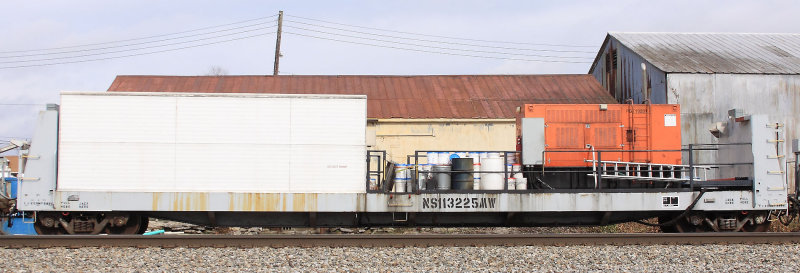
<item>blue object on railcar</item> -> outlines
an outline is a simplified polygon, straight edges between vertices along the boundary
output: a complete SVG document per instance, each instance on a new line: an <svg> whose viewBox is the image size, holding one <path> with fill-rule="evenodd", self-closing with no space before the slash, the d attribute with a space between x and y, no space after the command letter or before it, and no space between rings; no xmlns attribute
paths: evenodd
<svg viewBox="0 0 800 273"><path fill-rule="evenodd" d="M33 219L25 217L25 218L22 217L22 213L16 213L7 218L2 218L2 233L6 235L35 235L37 234L32 223L31 222ZM10 222L10 227L8 226Z"/></svg>
<svg viewBox="0 0 800 273"><path fill-rule="evenodd" d="M24 215L21 211L16 213L12 214L7 218L3 218L0 222L0 229L2 230L2 234L11 235L35 235L37 234L31 222L34 220L29 217L31 216ZM17 197L17 178L11 177L4 178L5 182L11 184L9 195L12 199Z"/></svg>
<svg viewBox="0 0 800 273"><path fill-rule="evenodd" d="M3 179L5 179L5 182L11 185L10 190L9 197L11 197L13 199L17 198L17 186L18 188L17 178L13 177L7 177Z"/></svg>

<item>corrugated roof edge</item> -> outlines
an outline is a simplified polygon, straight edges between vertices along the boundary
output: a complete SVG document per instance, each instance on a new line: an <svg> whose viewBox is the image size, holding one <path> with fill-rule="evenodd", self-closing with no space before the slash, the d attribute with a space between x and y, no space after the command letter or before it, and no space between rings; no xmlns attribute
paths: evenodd
<svg viewBox="0 0 800 273"><path fill-rule="evenodd" d="M630 32L616 31L612 31L607 33L612 36L615 34L691 34L698 34L702 35L711 34L733 34L754 35L800 35L800 33L767 33L745 32Z"/></svg>
<svg viewBox="0 0 800 273"><path fill-rule="evenodd" d="M598 63L600 57L606 45L610 40L609 38L613 38L617 40L621 46L625 47L633 53L645 60L649 65L657 68L665 73L676 74L720 74L743 75L793 75L793 73L765 72L737 72L733 73L729 72L728 73L716 72L697 72L695 71L691 72L668 69L654 64L646 58L628 46L617 37L620 34L666 34L697 35L720 34L754 35L772 35L795 36L800 36L800 33L754 33L746 32L748 33L732 32L624 32L614 31L608 33L591 66L588 74L592 74Z"/></svg>
<svg viewBox="0 0 800 273"><path fill-rule="evenodd" d="M610 36L610 32L609 34L608 32L598 51L594 60L593 61L591 66L587 74L592 75L597 64L604 51L604 49L609 40Z"/></svg>
<svg viewBox="0 0 800 273"><path fill-rule="evenodd" d="M282 94L260 93L200 93L178 92L99 92L77 91L62 91L60 95L76 95L99 96L144 96L167 97L233 97L256 98L308 98L331 99L367 99L367 95L343 95L333 94L329 95L311 94Z"/></svg>
<svg viewBox="0 0 800 273"><path fill-rule="evenodd" d="M435 77L518 77L541 76L581 76L586 74L553 73L555 74L448 74L438 75L434 74L416 75L385 75L387 74L377 75L354 74L336 75L323 74L315 75L311 74L297 75L248 75L244 74L240 75L222 75L218 76L212 75L117 75L116 78L151 78L155 77L172 78L186 78L201 77L206 78L217 77L221 78L232 77L365 77L382 78L386 77L399 78Z"/></svg>
<svg viewBox="0 0 800 273"><path fill-rule="evenodd" d="M305 93L326 91L326 84L330 84L329 92L341 94L368 94L369 116L376 118L500 118L514 118L513 107L502 109L510 104L531 103L616 103L591 74L525 74L495 75L364 75L291 75L269 76L149 76L145 75L117 76L108 91L115 92L138 92L142 91L159 92L244 93ZM472 106L451 107L454 101L465 102ZM444 86L448 92L458 92L450 96L439 93ZM521 93L508 94L509 86ZM237 81L249 82L238 86ZM428 98L420 102L419 98ZM247 85L246 92L242 85ZM397 106L391 101L398 101ZM575 90L579 91L576 97ZM529 79L523 81L516 79Z"/></svg>
<svg viewBox="0 0 800 273"><path fill-rule="evenodd" d="M620 41L617 37L613 37L613 33L635 33L633 32L609 32L606 37L597 54L592 64L588 73L590 75L592 75L605 48L612 38L617 40L621 46L625 47L625 48L638 56L643 59L647 63L648 67L653 67L657 68L662 71L667 72L666 70L653 63L648 60L643 56L632 49ZM658 33L657 31L653 33Z"/></svg>

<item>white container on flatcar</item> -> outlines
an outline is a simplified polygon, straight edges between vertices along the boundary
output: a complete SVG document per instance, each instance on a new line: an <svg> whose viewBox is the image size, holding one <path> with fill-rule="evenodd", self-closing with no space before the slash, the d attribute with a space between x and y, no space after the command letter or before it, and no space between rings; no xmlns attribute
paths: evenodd
<svg viewBox="0 0 800 273"><path fill-rule="evenodd" d="M62 191L150 192L225 192L276 193L364 193L366 96L318 95L236 94L140 93L62 93L59 128L59 161L57 190Z"/></svg>

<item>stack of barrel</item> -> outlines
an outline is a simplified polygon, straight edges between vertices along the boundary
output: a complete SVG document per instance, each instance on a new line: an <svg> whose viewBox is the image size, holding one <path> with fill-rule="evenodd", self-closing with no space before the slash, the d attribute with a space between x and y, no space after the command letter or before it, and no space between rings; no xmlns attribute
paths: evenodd
<svg viewBox="0 0 800 273"><path fill-rule="evenodd" d="M473 188L474 177L473 176L473 158L466 157L464 158L452 158L452 169L453 173L452 180L452 189L459 190L472 190Z"/></svg>
<svg viewBox="0 0 800 273"><path fill-rule="evenodd" d="M420 165L421 170L427 169L431 171L430 175L420 175L420 181L424 180L428 182L426 187L421 185L421 189L452 190L523 190L527 189L527 182L521 171L521 165L517 163L517 157L515 153L508 153L502 157L500 152L458 152L454 153L440 152L428 152L426 155L428 163ZM504 180L509 183L504 185Z"/></svg>

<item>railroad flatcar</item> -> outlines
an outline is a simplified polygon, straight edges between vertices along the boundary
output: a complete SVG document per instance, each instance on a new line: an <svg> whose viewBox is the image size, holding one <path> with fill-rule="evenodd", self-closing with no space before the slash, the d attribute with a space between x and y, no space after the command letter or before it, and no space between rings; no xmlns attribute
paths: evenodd
<svg viewBox="0 0 800 273"><path fill-rule="evenodd" d="M38 234L136 234L144 232L151 217L211 226L329 227L352 226L506 226L601 225L657 218L664 231L764 231L772 221L796 212L796 190L791 192L786 161L794 155L776 154L787 141L782 138L783 125L771 123L767 117L732 111L731 118L718 124L718 143L680 146L680 107L676 105L520 105L518 151L417 151L404 162L387 162L385 151L368 151L365 144L366 96L353 95L310 95L170 93L111 93L63 92L60 105L49 105L40 115L29 149L21 151L25 162L14 210L30 213ZM720 162L698 164L692 160L697 153L717 153Z"/></svg>

